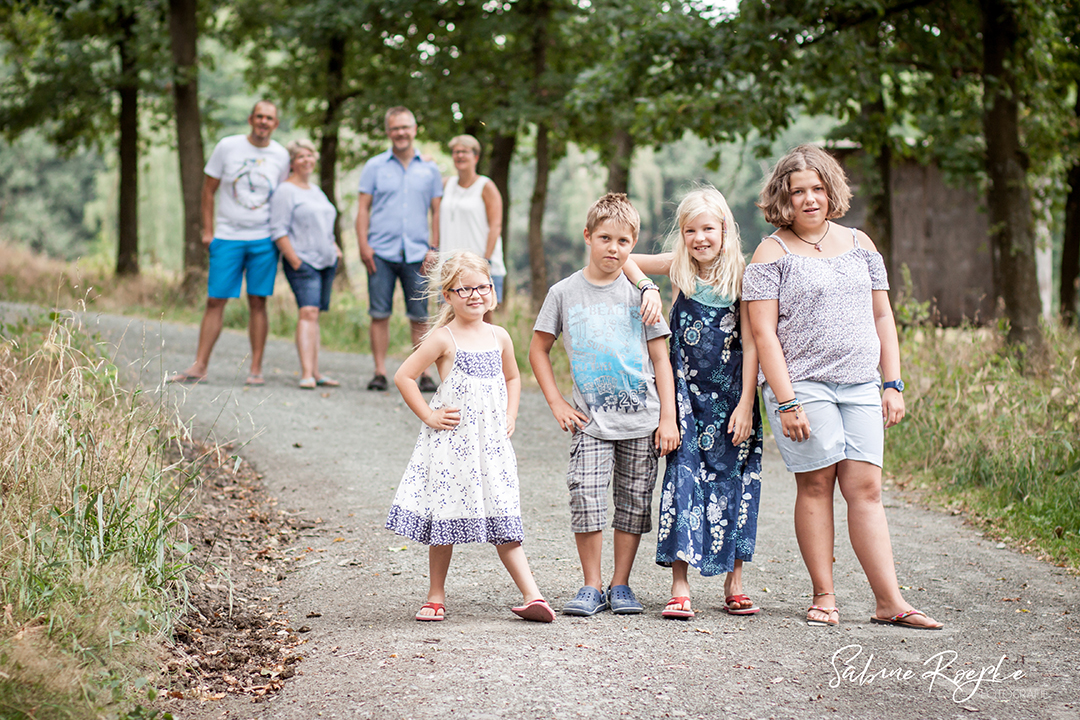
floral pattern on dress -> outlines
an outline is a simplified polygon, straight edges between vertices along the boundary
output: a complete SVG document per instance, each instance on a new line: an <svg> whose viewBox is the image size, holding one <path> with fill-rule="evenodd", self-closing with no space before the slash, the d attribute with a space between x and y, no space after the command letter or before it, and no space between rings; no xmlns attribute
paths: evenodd
<svg viewBox="0 0 1080 720"><path fill-rule="evenodd" d="M425 425L421 429L411 459L398 488L385 527L414 541L430 545L444 545L478 542L502 544L523 539L515 452L507 435L507 394L500 350L496 348L483 351L457 350L451 371L441 383L430 404L433 409L445 406L460 408L460 423L451 430L436 430Z"/></svg>
<svg viewBox="0 0 1080 720"><path fill-rule="evenodd" d="M739 446L733 446L726 428L742 392L742 347L739 302L726 307L711 307L681 294L671 309L671 360L675 377L677 413L682 439L679 449L668 455L662 488L656 563L666 567L676 560L688 562L707 577L732 571L735 560L751 561L754 553L760 493L762 449L762 426L756 397L754 404L751 436Z"/></svg>

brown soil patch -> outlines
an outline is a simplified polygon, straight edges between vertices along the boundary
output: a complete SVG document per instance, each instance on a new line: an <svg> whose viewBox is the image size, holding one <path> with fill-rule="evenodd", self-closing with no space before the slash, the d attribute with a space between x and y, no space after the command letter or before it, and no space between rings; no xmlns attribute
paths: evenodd
<svg viewBox="0 0 1080 720"><path fill-rule="evenodd" d="M166 646L162 661L168 677L168 687L160 701L162 708L175 712L181 703L193 700L204 703L241 695L257 701L281 688L283 683L298 672L307 626L288 617L278 593L290 565L303 557L303 552L287 557L281 549L294 545L300 532L315 527L321 520L310 520L278 510L276 499L268 495L260 474L247 462L239 458L231 445L212 447L186 442L182 449L185 461L201 465L201 489L184 524L194 550L189 558L192 567L188 574L190 606L175 628L173 642Z"/></svg>

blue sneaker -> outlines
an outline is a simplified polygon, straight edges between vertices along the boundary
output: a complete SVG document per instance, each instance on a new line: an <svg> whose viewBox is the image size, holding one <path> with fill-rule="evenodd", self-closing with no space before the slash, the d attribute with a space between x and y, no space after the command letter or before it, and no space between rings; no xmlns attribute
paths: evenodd
<svg viewBox="0 0 1080 720"><path fill-rule="evenodd" d="M630 587L626 585L618 585L609 587L607 595L612 613L619 614L638 614L643 612L643 607L639 602Z"/></svg>
<svg viewBox="0 0 1080 720"><path fill-rule="evenodd" d="M608 605L605 594L590 586L583 586L574 598L563 606L562 612L567 615L588 617L607 609Z"/></svg>

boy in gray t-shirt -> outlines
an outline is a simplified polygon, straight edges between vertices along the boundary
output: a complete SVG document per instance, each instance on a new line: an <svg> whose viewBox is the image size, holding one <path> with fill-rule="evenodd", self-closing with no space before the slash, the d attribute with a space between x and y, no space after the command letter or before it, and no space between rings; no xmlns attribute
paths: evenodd
<svg viewBox="0 0 1080 720"><path fill-rule="evenodd" d="M533 371L561 429L573 431L568 478L572 522L585 584L562 611L568 615L590 616L609 607L619 614L641 613L642 609L629 586L629 577L641 535L651 531L651 503L659 456L673 451L679 443L673 378L665 339L670 333L664 321L645 327L640 314L640 293L621 271L637 240L640 218L624 194L607 194L589 209L584 237L589 250L588 266L551 288L535 323L529 358ZM615 502L614 527L614 571L608 591L604 593L601 578L602 531L606 524L607 490L614 476ZM560 333L570 359L573 378L573 406L563 398L556 383L549 353Z"/></svg>

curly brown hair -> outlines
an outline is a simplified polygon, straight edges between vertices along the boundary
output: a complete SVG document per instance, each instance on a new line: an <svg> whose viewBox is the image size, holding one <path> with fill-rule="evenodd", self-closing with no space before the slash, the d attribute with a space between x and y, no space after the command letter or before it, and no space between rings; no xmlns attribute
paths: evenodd
<svg viewBox="0 0 1080 720"><path fill-rule="evenodd" d="M828 219L837 219L844 216L850 207L851 193L845 172L837 160L823 149L814 145L804 144L793 149L778 161L765 181L756 205L762 209L766 221L778 228L786 228L792 224L794 216L790 200L789 177L792 172L812 170L818 173L828 197Z"/></svg>

